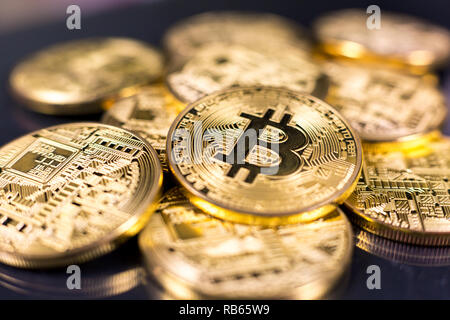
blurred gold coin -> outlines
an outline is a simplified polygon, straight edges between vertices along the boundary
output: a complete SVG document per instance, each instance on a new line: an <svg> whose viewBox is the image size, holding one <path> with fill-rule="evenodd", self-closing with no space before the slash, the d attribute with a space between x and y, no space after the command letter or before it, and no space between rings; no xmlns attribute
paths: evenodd
<svg viewBox="0 0 450 320"><path fill-rule="evenodd" d="M351 209L355 222L368 231L393 240L421 245L450 245L450 138L445 138L439 141L431 142L428 146L409 150L395 150L383 152L365 152L364 159L363 172L355 190L344 204Z"/></svg>
<svg viewBox="0 0 450 320"><path fill-rule="evenodd" d="M361 170L361 144L345 121L332 107L317 98L285 89L266 87L249 87L226 90L204 97L187 107L176 119L169 132L167 146L169 164L175 176L185 188L192 203L214 216L239 223L273 225L294 223L313 220L330 212L350 194L355 186Z"/></svg>
<svg viewBox="0 0 450 320"><path fill-rule="evenodd" d="M158 154L164 169L166 169L166 139L169 128L179 112L183 109L184 105L179 105L163 85L154 85L143 88L135 95L125 98L119 100L106 111L102 119L103 123L114 125L137 132L151 144Z"/></svg>
<svg viewBox="0 0 450 320"><path fill-rule="evenodd" d="M146 222L155 207L161 190L162 174L157 154L149 144L131 132L116 127L93 123L76 123L61 125L40 130L22 137L0 148L0 261L10 265L27 268L53 267L83 262L104 254L114 249L120 242L137 233Z"/></svg>
<svg viewBox="0 0 450 320"><path fill-rule="evenodd" d="M413 71L421 72L440 65L448 61L450 54L450 32L444 28L434 25L415 17L382 11L380 18L380 29L370 29L367 25L369 16L365 11L357 9L348 9L332 12L319 18L314 25L315 34L321 43L321 49L330 54L354 59L378 61L382 61L393 66L402 66L409 67Z"/></svg>
<svg viewBox="0 0 450 320"><path fill-rule="evenodd" d="M130 94L138 87L152 82L160 78L163 70L163 58L157 50L140 41L124 38L91 38L93 39L77 40L55 45L42 50L26 59L15 67L10 76L10 83L13 93L30 108L40 113L62 115L71 115L101 112L101 104L108 100L126 93Z"/></svg>
<svg viewBox="0 0 450 320"><path fill-rule="evenodd" d="M163 39L163 44L170 58L171 64L176 65L183 64L195 55L196 51L206 45L213 43L220 43L224 46L235 44L241 45L251 48L269 49L278 50L280 46L294 46L305 51L310 51L311 45L309 37L304 29L291 20L274 14L264 13L248 13L240 12L227 11L223 12L210 12L192 16L176 24L167 31Z"/></svg>
<svg viewBox="0 0 450 320"><path fill-rule="evenodd" d="M385 69L371 67L367 65L334 61L329 60L322 63L323 70L330 80L330 88L326 101L337 109L357 132L362 140L367 143L405 142L417 140L421 136L426 135L438 130L445 120L447 109L444 97L436 87L423 78Z"/></svg>
<svg viewBox="0 0 450 320"><path fill-rule="evenodd" d="M270 51L258 51L238 45L213 44L199 49L193 57L179 70L168 74L166 81L169 89L180 101L187 103L192 102L207 94L231 87L240 87L258 85L281 87L314 95L320 98L325 97L328 87L328 82L321 70L320 66L301 51L293 48L286 50Z"/></svg>
<svg viewBox="0 0 450 320"><path fill-rule="evenodd" d="M344 214L338 208L324 218L307 223L267 228L229 223L206 215L188 201L176 187L170 190L163 199L148 225L139 238L139 244L150 272L154 277L170 294L179 299L277 299L314 299L323 297L338 281L349 263L353 248L351 227Z"/></svg>

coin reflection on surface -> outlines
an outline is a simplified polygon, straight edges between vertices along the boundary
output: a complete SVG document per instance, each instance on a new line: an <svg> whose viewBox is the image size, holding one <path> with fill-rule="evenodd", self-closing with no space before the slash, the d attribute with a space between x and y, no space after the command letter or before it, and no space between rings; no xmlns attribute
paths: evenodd
<svg viewBox="0 0 450 320"><path fill-rule="evenodd" d="M117 296L129 292L144 283L145 271L141 265L140 256L136 246L136 242L132 241L111 254L85 264L80 265L81 277L81 289L74 289L70 290L67 285L70 275L65 268L44 271L30 270L23 270L0 264L0 285L8 289L20 294L35 298L40 298L67 299L76 298L80 299L87 298L104 298ZM108 265L112 267L105 268Z"/></svg>
<svg viewBox="0 0 450 320"><path fill-rule="evenodd" d="M443 247L421 246L414 245L393 241L373 234L356 227L355 226L354 230L357 247L367 252L388 260L405 264L423 266L450 266L450 247Z"/></svg>
<svg viewBox="0 0 450 320"><path fill-rule="evenodd" d="M231 298L262 299L273 298L300 299L313 299L322 297L339 281L349 263L353 247L351 227L343 213L338 209L321 219L309 223L270 228L243 225L230 223L208 216L191 204L178 188L173 188L165 195L148 225L139 238L139 244L149 271L154 277L170 294L179 299Z"/></svg>
<svg viewBox="0 0 450 320"><path fill-rule="evenodd" d="M102 112L101 104L106 101L122 95L126 92L134 92L135 88L152 82L162 77L163 67L163 58L157 50L140 41L124 38L95 38L91 39L77 40L55 45L44 49L26 59L14 68L10 77L10 84L14 95L28 107L37 112L46 114L59 115L76 115Z"/></svg>

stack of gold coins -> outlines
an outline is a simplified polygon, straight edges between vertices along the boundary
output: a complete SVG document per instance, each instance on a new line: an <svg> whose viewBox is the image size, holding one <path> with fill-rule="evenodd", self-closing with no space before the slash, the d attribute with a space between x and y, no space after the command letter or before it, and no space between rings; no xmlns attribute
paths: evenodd
<svg viewBox="0 0 450 320"><path fill-rule="evenodd" d="M48 268L89 261L115 249L120 243L140 232L139 244L150 279L165 290L160 296L181 299L314 299L328 297L345 280L354 245L352 228L346 215L359 227L357 245L365 250L390 257L397 251L380 249L381 244L404 242L402 261L409 261L408 245L450 246L450 139L441 136L440 130L447 113L445 101L437 86L437 76L430 72L448 59L450 44L435 42L448 36L447 31L433 26L424 31L420 23L402 16L386 15L385 31L373 35L365 29L365 13L356 10L333 13L316 21L314 29L319 45L315 50L307 31L289 19L267 13L213 12L192 16L172 26L163 37L164 54L144 42L125 38L105 38L78 40L49 47L19 63L10 75L10 88L21 103L37 113L72 116L103 112L101 123L71 123L38 130L0 147L0 262L22 268ZM402 25L408 32L404 44L392 52L397 35L388 31ZM417 33L427 41L417 43ZM412 258L415 263L431 260ZM449 260L436 258L436 263Z"/></svg>

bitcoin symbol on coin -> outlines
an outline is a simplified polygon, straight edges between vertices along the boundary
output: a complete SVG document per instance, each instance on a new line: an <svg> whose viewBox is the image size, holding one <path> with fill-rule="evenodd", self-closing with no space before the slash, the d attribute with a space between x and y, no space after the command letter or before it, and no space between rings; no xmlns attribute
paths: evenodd
<svg viewBox="0 0 450 320"><path fill-rule="evenodd" d="M276 111L272 109L267 109L262 117L242 112L240 116L250 121L244 133L240 137L231 152L226 155L220 152L216 154L215 158L231 165L227 173L227 177L235 177L241 169L245 168L248 172L245 182L252 183L256 178L260 174L282 176L288 175L299 169L302 165L302 161L299 156L298 151L306 147L308 140L306 136L300 129L289 125L293 115L285 112L279 122L270 120Z"/></svg>

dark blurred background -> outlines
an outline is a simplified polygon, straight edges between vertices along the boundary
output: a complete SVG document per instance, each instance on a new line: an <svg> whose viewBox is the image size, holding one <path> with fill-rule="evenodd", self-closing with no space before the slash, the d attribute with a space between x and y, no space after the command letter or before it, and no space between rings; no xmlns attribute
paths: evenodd
<svg viewBox="0 0 450 320"><path fill-rule="evenodd" d="M18 106L8 92L8 75L14 64L27 55L50 44L83 37L102 36L123 36L137 38L158 45L164 31L173 23L192 14L214 10L238 10L267 11L283 15L293 19L308 27L316 17L328 11L354 7L364 9L373 4L380 6L382 15L385 10L411 14L441 25L450 29L450 2L446 0L372 1L343 0L337 1L317 0L275 1L234 0L230 1L184 0L28 0L0 0L0 145L28 132L59 123L82 120L98 120L100 116L77 118L51 117L32 113ZM354 255L347 285L340 291L338 297L346 299L370 299L374 298L391 299L450 299L450 268L446 266L414 266L378 257L355 248ZM64 270L55 270L51 273L23 271L1 265L0 272L0 298L27 298L35 296L29 292L15 293L11 289L14 285L4 285L18 279L23 287L29 282L35 283L36 291L41 284L65 288L67 276ZM99 279L106 274L110 275L127 269L141 268L135 241L133 240L123 248L107 256L82 266L83 274L91 279ZM67 30L66 25L66 9L69 4L78 4L81 9L81 30ZM366 284L367 277L366 268L374 264L380 266L382 277L382 290L368 290ZM155 297L153 289L141 284L126 292L119 294L118 298L145 299ZM450 73L448 68L441 72L441 85L448 99L450 95ZM450 135L450 121L447 122L443 132ZM450 255L448 248L435 253Z"/></svg>

